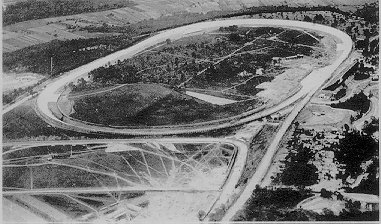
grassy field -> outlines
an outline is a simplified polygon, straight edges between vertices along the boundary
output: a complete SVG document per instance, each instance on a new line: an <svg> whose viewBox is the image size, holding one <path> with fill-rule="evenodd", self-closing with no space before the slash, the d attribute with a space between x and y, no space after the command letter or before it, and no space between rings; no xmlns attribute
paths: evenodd
<svg viewBox="0 0 381 224"><path fill-rule="evenodd" d="M243 172L237 184L237 186L242 186L246 185L247 182L252 176L255 172L258 165L266 151L267 148L271 142L273 135L278 127L274 126L265 125L262 129L252 140L250 144L250 150L249 150L247 159L245 164L246 164Z"/></svg>
<svg viewBox="0 0 381 224"><path fill-rule="evenodd" d="M214 107L205 103L158 85L150 84L142 84L140 85L130 85L102 94L75 98L73 107L75 112L71 116L78 119L100 124L120 126L127 125L162 125L174 123L183 123L207 118L212 119L212 115L206 111L213 111Z"/></svg>
<svg viewBox="0 0 381 224"><path fill-rule="evenodd" d="M80 187L101 187L105 185L110 186L117 186L117 184L114 177L107 176L105 175L92 173L82 170L74 168L64 166L56 165L45 165L31 168L26 168L19 170L22 168L9 168L5 169L3 174L4 180L4 187L11 187L30 188L30 172L33 176L33 186L36 188L52 188L61 187L65 188Z"/></svg>
<svg viewBox="0 0 381 224"><path fill-rule="evenodd" d="M62 195L37 195L36 198L44 202L48 203L59 210L63 211L70 216L74 218L79 218L84 215L85 215L93 211L89 208L81 204L74 201L66 196Z"/></svg>
<svg viewBox="0 0 381 224"><path fill-rule="evenodd" d="M34 100L30 100L21 105L9 112L3 115L3 141L18 140L22 139L27 140L65 139L72 138L96 138L100 136L94 135L90 135L73 132L60 129L52 127L43 121L36 113L34 109Z"/></svg>

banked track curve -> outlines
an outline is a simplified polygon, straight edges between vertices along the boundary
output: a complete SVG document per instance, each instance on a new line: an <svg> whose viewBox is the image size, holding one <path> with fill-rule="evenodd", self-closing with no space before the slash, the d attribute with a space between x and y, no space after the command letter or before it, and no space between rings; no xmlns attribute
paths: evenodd
<svg viewBox="0 0 381 224"><path fill-rule="evenodd" d="M77 68L66 73L51 83L38 95L36 108L38 113L47 123L60 128L85 133L102 133L132 135L164 135L194 133L200 133L234 126L246 123L272 114L298 101L305 97L312 91L317 91L332 75L348 57L352 50L352 40L348 35L341 31L334 28L322 25L299 21L283 20L253 19L231 19L229 20L214 21L197 23L165 31L136 44L128 48L114 53ZM218 28L222 26L230 26L232 25L255 27L262 26L270 26L274 27L278 26L296 29L308 29L330 34L334 36L342 42L337 44L337 52L340 53L330 65L312 71L306 78L301 81L302 88L297 92L284 101L278 104L270 106L261 110L257 109L237 116L221 120L185 125L161 126L145 127L121 128L104 126L75 121L70 123L63 121L56 117L49 108L49 103L57 103L62 89L71 82L77 79L85 76L91 71L109 63L113 64L120 60L130 58L144 50L168 39L174 40L179 39L192 33L199 32L213 28Z"/></svg>

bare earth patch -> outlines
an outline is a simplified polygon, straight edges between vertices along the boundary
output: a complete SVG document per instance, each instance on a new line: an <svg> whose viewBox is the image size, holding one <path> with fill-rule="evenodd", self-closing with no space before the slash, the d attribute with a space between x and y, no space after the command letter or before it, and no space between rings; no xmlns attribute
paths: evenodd
<svg viewBox="0 0 381 224"><path fill-rule="evenodd" d="M3 83L2 86L3 90L3 94L14 90L20 88L26 88L26 87L34 85L39 81L45 77L43 76L38 74L32 73L17 73L19 74L13 73L3 73L2 79Z"/></svg>
<svg viewBox="0 0 381 224"><path fill-rule="evenodd" d="M300 113L298 119L303 127L310 127L315 129L315 130L321 127L326 129L330 127L336 128L338 129L342 127L345 123L349 123L349 117L355 113L349 110L339 109L335 109L328 106L322 105L310 105L304 110Z"/></svg>

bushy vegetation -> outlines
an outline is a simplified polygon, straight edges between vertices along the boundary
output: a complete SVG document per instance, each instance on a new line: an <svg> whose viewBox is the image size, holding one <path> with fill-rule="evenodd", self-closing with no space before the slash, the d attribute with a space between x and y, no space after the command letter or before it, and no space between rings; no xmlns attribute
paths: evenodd
<svg viewBox="0 0 381 224"><path fill-rule="evenodd" d="M165 84L176 87L192 77L191 81L186 83L186 87L195 88L225 88L230 87L232 83L242 82L249 78L244 76L241 77L237 75L242 72L246 72L249 76L253 76L259 68L266 70L276 70L271 64L273 56L283 57L295 55L299 53L309 56L312 52L311 48L307 47L286 44L282 42L273 42L265 39L265 38L280 32L303 36L302 32L280 28L266 27L252 28L232 26L233 28L225 27L221 27L219 31L238 35L239 40L233 40L224 34L204 34L190 37L186 37L173 42L169 41L163 46L155 48L155 51L146 52L129 59L121 61L114 65L106 66L96 69L90 73L94 82L108 83L112 84L144 82ZM260 90L253 88L262 82L269 81L274 78L269 75L260 75L250 80L244 85L238 86L236 90L238 94L254 95ZM271 46L271 48L260 52L256 52L256 48L267 45ZM301 38L294 40L294 44L298 44L298 42L309 38ZM252 44L243 45L252 41L257 37L261 37ZM230 54L236 50L235 54L230 56L223 60L223 57ZM279 73L283 68L277 68Z"/></svg>
<svg viewBox="0 0 381 224"><path fill-rule="evenodd" d="M342 210L339 215L335 215L331 210L324 209L322 214L311 211L295 208L296 204L306 198L312 196L311 192L307 190L296 190L284 188L276 189L257 188L253 192L252 196L245 205L245 209L238 212L235 217L234 221L310 221L376 221L379 217L379 212L377 211L372 212L368 211L364 212L359 211L357 203L347 202L347 208Z"/></svg>
<svg viewBox="0 0 381 224"><path fill-rule="evenodd" d="M295 31L282 28L264 27L256 28L234 27L220 28L224 32L231 32L236 34L241 38L237 40L230 40L226 37L226 33L209 33L187 37L174 41L169 40L154 47L150 50L112 65L107 65L91 71L88 75L93 78L88 82L82 79L75 85L70 86L77 92L92 90L101 87L119 84L148 83L154 83L176 91L182 92L183 87L188 88L197 88L215 90L219 91L230 87L236 83L243 83L233 90L231 94L248 95L253 96L261 90L255 86L266 81L271 81L282 68L274 68L271 57L278 56L288 56L300 53L307 55L311 54L311 48L286 44L282 42L274 42L266 40L265 38L280 32L304 35L302 31ZM112 96L118 98L110 100L110 96L94 96L81 99L77 98L74 107L73 117L91 122L107 125L155 125L178 124L200 121L206 121L236 115L241 112L257 106L257 100L248 101L231 105L219 106L192 99L188 96L177 93L170 94L151 103L144 108L140 105L141 111L131 114L126 111L143 102L140 97L147 93L144 91L128 98L124 95L117 94ZM268 45L272 47L268 50L262 50L257 54L256 49ZM256 37L262 37L257 41L253 41ZM262 73L256 74L260 67ZM242 71L246 75L239 75ZM246 44L252 41L254 44ZM89 116L89 110L93 112ZM284 52L285 48L290 50Z"/></svg>
<svg viewBox="0 0 381 224"><path fill-rule="evenodd" d="M354 95L350 98L343 102L340 102L336 104L331 104L331 107L336 108L348 109L350 110L357 111L361 114L362 114L366 113L369 109L370 105L370 101L366 95L361 91L360 93Z"/></svg>
<svg viewBox="0 0 381 224"><path fill-rule="evenodd" d="M295 186L303 178L307 178L298 188L288 189L281 188L267 189L256 188L251 197L246 204L245 209L240 211L235 217L235 221L373 221L378 220L379 216L378 211L372 212L367 211L363 212L359 211L360 207L358 202L346 201L346 207L336 216L332 211L325 209L322 214L297 208L294 206L307 197L312 195L302 187L309 183L315 183L313 179L303 176L303 172L308 172L304 166L298 166L291 174L300 178L288 175L286 181L291 180L289 184ZM355 193L362 193L379 195L379 181L378 172L379 168L378 145L378 141L370 136L353 131L343 133L344 137L329 147L329 149L334 151L336 160L343 165L344 170L343 181L349 176L356 178L359 174L368 173L367 177L355 188L346 188L346 192ZM298 135L294 134L287 145L295 149L295 151L300 152L299 155L290 155L282 172L287 172L287 163L292 164L290 161L301 161L297 164L308 164L315 155L306 149L301 147ZM331 198L332 192L322 189L321 196L327 198ZM367 160L370 163L365 170L362 167ZM298 129L297 133L302 133L304 129ZM281 175L276 178L282 178Z"/></svg>
<svg viewBox="0 0 381 224"><path fill-rule="evenodd" d="M101 67L94 70L90 73L90 76L92 76L94 82L107 83L113 84L120 83L136 83L140 81L142 81L141 76L138 76L137 72L138 72L136 68L132 66L127 65L123 66L120 66L120 62L117 63L119 64L108 66L110 67L104 68L106 67Z"/></svg>
<svg viewBox="0 0 381 224"><path fill-rule="evenodd" d="M359 65L359 63L355 63L342 77L342 78L336 81L336 82L325 88L323 89L326 90L333 91L337 89L338 87L343 86L344 88L346 80L350 77L354 75L358 69Z"/></svg>
<svg viewBox="0 0 381 224"><path fill-rule="evenodd" d="M355 11L354 15L364 18L365 21L373 23L378 23L379 21L379 10L378 3L375 3L371 4L366 4L361 8Z"/></svg>
<svg viewBox="0 0 381 224"><path fill-rule="evenodd" d="M308 197L313 196L309 190L296 190L289 188L282 188L274 189L261 188L257 186L252 195L245 205L245 209L238 212L235 217L234 221L291 221L289 220L298 221L308 221L308 217L297 215L290 213L290 212L299 202Z"/></svg>
<svg viewBox="0 0 381 224"><path fill-rule="evenodd" d="M6 53L3 58L4 70L17 69L17 71L25 71L36 72L42 74L46 74L50 73L50 58L53 55L54 65L54 75L66 70L59 67L70 68L80 63L88 62L87 58L95 59L105 55L104 50L109 49L107 54L122 48L116 47L111 43L92 43L100 38L93 38L88 44L85 44L84 48L92 48L85 51L90 54L82 56L75 52L76 48L82 49L74 42L66 41L61 44L51 44L49 43L38 45L34 48L25 48L21 51L17 51L10 54ZM311 11L324 10L346 14L336 8L328 7L304 7L296 8L283 6L281 7L261 7L251 8L239 11L225 11L209 12L205 14L191 13L187 13L179 15L165 16L158 19L152 19L139 22L135 24L129 24L126 26L116 26L104 24L88 27L89 30L95 29L94 32L100 32L123 33L122 38L118 37L108 37L99 39L110 39L110 42L117 43L123 43L124 36L138 36L142 34L148 34L165 29L172 28L183 25L207 20L212 18L227 17L242 15L250 15L259 14L267 12L273 12L276 10L281 10L281 12ZM62 53L62 44L64 49L73 44L75 45L74 49L69 52L74 56L72 57L68 54L56 59L52 52ZM313 39L303 36L307 38L299 38L299 41L313 41ZM71 60L65 60L69 58L79 58L79 61ZM86 28L76 27L79 29L88 29ZM56 64L61 64L58 68ZM47 51L50 47L52 49Z"/></svg>
<svg viewBox="0 0 381 224"><path fill-rule="evenodd" d="M379 175L378 177L379 171L379 157L374 156L371 160L371 164L369 165L365 171L368 175L365 179L361 181L361 183L357 186L353 188L349 188L348 187L347 192L354 193L359 193L368 194L379 195Z"/></svg>
<svg viewBox="0 0 381 224"><path fill-rule="evenodd" d="M85 39L77 39L62 41L57 40L25 48L9 53L4 53L3 62L3 70L6 72L13 70L21 70L41 74L51 74L51 57L53 61L53 68L52 75L55 76L60 74L60 73L68 71L118 50L125 48L140 40L140 38L134 39L127 35L121 35L119 36L105 37Z"/></svg>
<svg viewBox="0 0 381 224"><path fill-rule="evenodd" d="M292 137L287 143L287 148L289 149L289 153L286 157L284 161L282 161L283 165L282 166L281 172L276 175L274 181L288 186L292 186L303 187L312 185L318 183L318 170L314 164L312 163L315 158L315 154L311 147L305 147L303 143L299 140L300 133L295 131L292 136Z"/></svg>
<svg viewBox="0 0 381 224"><path fill-rule="evenodd" d="M363 172L361 165L364 162L378 156L378 143L371 136L362 134L356 131L345 133L345 137L339 141L339 143L334 147L336 148L335 153L335 157L339 163L345 165L345 175L347 176L356 177Z"/></svg>
<svg viewBox="0 0 381 224"><path fill-rule="evenodd" d="M272 138L273 138L273 134L276 130L276 127L268 125L265 125L259 133L255 135L255 136L250 143L250 150L248 150L248 154L245 165L244 170L236 186L244 186L254 173L255 172L258 165L266 151L266 150L270 143Z"/></svg>
<svg viewBox="0 0 381 224"><path fill-rule="evenodd" d="M335 100L336 100L340 99L346 95L346 88L341 88L334 96Z"/></svg>
<svg viewBox="0 0 381 224"><path fill-rule="evenodd" d="M317 216L317 221L362 221L360 222L369 221L379 221L379 211L368 211L362 212L358 210L350 210L352 211L342 210L344 211L340 212L339 216L336 216L331 213Z"/></svg>
<svg viewBox="0 0 381 224"><path fill-rule="evenodd" d="M326 90L333 91L341 86L344 86L345 84L345 83L339 80L336 81L336 82L325 88L322 90Z"/></svg>
<svg viewBox="0 0 381 224"><path fill-rule="evenodd" d="M85 134L72 131L63 130L59 128L53 127L49 125L42 119L36 113L34 109L34 101L29 101L17 107L11 111L3 115L3 141L7 141L20 139L28 141L29 140L43 141L44 140L67 140L70 138L74 139L91 138L104 138L105 136L101 135L97 135ZM114 135L106 137L113 138L117 138L121 136Z"/></svg>
<svg viewBox="0 0 381 224"><path fill-rule="evenodd" d="M152 84L137 84L133 86L127 86L104 93L81 97L76 97L74 103L74 113L70 115L71 117L89 122L115 126L148 126L163 125L186 124L192 122L201 122L214 120L234 116L242 113L260 103L255 100L240 102L233 104L223 105L225 106L214 105L191 97L163 86Z"/></svg>
<svg viewBox="0 0 381 224"><path fill-rule="evenodd" d="M362 128L363 133L367 135L371 135L374 134L374 133L379 131L379 118L374 118L376 117L372 116L370 121L365 121L364 123L363 130Z"/></svg>
<svg viewBox="0 0 381 224"><path fill-rule="evenodd" d="M178 93L164 87L152 85L137 85L123 87L105 94L78 98L75 101L74 107L75 113L71 115L72 117L94 123L106 125L126 126L131 125L135 126L179 124L186 123L191 121L210 120L215 115L217 107L211 104L203 103L190 97Z"/></svg>
<svg viewBox="0 0 381 224"><path fill-rule="evenodd" d="M280 215L279 221L288 221L286 222L295 221L321 221L325 222L330 221L340 222L347 221L379 221L379 211L368 211L362 212L357 209L353 209L343 210L337 216L331 211L327 209L324 209L323 214L319 214L315 212L307 210L299 209L292 209L287 211L281 212L277 212L281 214Z"/></svg>
<svg viewBox="0 0 381 224"><path fill-rule="evenodd" d="M26 0L28 1L23 1L7 6L3 12L3 25L7 25L19 22L30 20L38 19L61 16L92 12L113 9L136 5L132 1L116 0L109 1L101 0Z"/></svg>
<svg viewBox="0 0 381 224"><path fill-rule="evenodd" d="M32 86L25 88L21 88L15 89L12 91L8 93L3 93L2 97L2 101L3 105L5 105L14 102L16 98L20 96L26 92L31 92L33 88L33 86Z"/></svg>

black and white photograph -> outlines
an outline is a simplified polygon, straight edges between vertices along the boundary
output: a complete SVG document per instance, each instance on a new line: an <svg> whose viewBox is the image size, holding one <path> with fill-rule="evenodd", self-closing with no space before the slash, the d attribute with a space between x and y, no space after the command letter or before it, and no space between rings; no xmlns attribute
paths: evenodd
<svg viewBox="0 0 381 224"><path fill-rule="evenodd" d="M118 224L137 223L141 224L256 223L379 223L379 12L379 0L2 0L2 39L1 84L2 100L1 139L2 197L0 223L11 224Z"/></svg>

